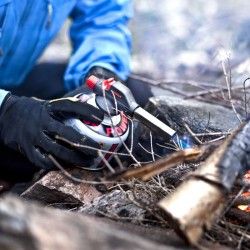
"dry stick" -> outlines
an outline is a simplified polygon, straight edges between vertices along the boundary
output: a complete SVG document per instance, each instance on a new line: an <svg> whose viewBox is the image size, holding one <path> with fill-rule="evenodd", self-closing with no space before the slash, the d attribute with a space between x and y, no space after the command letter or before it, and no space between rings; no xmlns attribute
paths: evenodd
<svg viewBox="0 0 250 250"><path fill-rule="evenodd" d="M106 166L110 171L111 173L115 173L115 171L110 164L105 158L103 154L101 153L103 152L98 151L98 154L100 158L101 156L102 160Z"/></svg>
<svg viewBox="0 0 250 250"><path fill-rule="evenodd" d="M212 143L222 140L226 138L226 136L222 136L220 137L219 137L215 139L208 141L208 143Z"/></svg>
<svg viewBox="0 0 250 250"><path fill-rule="evenodd" d="M63 174L70 179L75 182L87 184L97 185L100 184L112 184L116 182L112 181L89 181L83 180L73 176L58 162L53 156L49 154L48 157L57 168L62 171Z"/></svg>
<svg viewBox="0 0 250 250"><path fill-rule="evenodd" d="M175 93L182 95L184 97L188 96L187 95L187 94L175 88L175 89L168 87L162 86L161 89L164 89L172 92ZM204 98L197 96L198 97L194 97L199 101L201 101L207 103L218 105L218 102L215 101L211 99L212 100L204 100ZM220 103L220 107L221 106L228 108L232 108L230 107L232 106L225 103ZM229 100L225 100L228 101L230 104L230 101Z"/></svg>
<svg viewBox="0 0 250 250"><path fill-rule="evenodd" d="M154 154L153 143L152 134L150 130L150 141L151 153L153 162L155 162L155 158Z"/></svg>
<svg viewBox="0 0 250 250"><path fill-rule="evenodd" d="M166 90L171 91L173 93L180 95L184 97L187 97L187 94L179 89L177 88L164 85L161 85L160 88Z"/></svg>
<svg viewBox="0 0 250 250"><path fill-rule="evenodd" d="M197 143L201 145L202 143L203 145L202 140L201 142L199 138L197 138L197 137L191 129L185 122L184 125L184 126L190 134L195 140Z"/></svg>
<svg viewBox="0 0 250 250"><path fill-rule="evenodd" d="M115 107L116 115L118 115L118 106L117 101L115 95L113 91L111 91L113 98L115 102Z"/></svg>
<svg viewBox="0 0 250 250"><path fill-rule="evenodd" d="M229 90L227 88L213 89L208 90L204 87L215 87L217 86L211 84L211 83L198 82L189 80L190 81L176 80L172 80L166 79L156 80L150 79L136 75L132 74L132 78L143 81L148 84L153 86L157 86L159 87L181 95L185 97L185 99L196 98L201 97L208 94L216 94L216 97L219 97L221 100L221 96L217 95L221 91L223 96L224 92ZM173 87L167 86L165 86L169 84L180 84L185 85L189 84L189 85L203 89L203 90L190 95L189 95L178 89ZM235 87L230 89L234 90L239 90L244 88L242 87ZM214 102L209 101L212 103Z"/></svg>
<svg viewBox="0 0 250 250"><path fill-rule="evenodd" d="M225 79L228 90L228 96L231 106L233 110L236 115L236 116L240 123L242 123L242 120L240 116L236 110L235 106L232 99L231 90L231 75L230 62L228 57L229 69L229 77L226 69L226 67L225 62L223 60L221 61L223 72Z"/></svg>
<svg viewBox="0 0 250 250"><path fill-rule="evenodd" d="M210 226L219 214L221 214L226 198L226 194L231 191L238 175L240 173L250 164L250 159L248 156L250 145L248 138L250 131L250 122L241 124L236 131L207 158L203 165L198 169L184 182L177 188L173 194L159 202L159 206L163 208L176 227L177 231L190 243L196 245L201 236L205 228Z"/></svg>
<svg viewBox="0 0 250 250"><path fill-rule="evenodd" d="M203 89L205 89L204 86L207 87L211 87L212 85L211 83L199 82L198 82L191 80L185 81L187 80L171 79L161 79L159 80L149 79L145 77L140 76L133 74L131 74L131 78L138 80L140 80L153 86L157 86L162 87L158 85L167 84L176 84L189 85Z"/></svg>
<svg viewBox="0 0 250 250"><path fill-rule="evenodd" d="M241 189L235 197L227 206L223 212L220 217L222 217L233 207L236 200L241 196L244 191L246 187L244 184Z"/></svg>
<svg viewBox="0 0 250 250"><path fill-rule="evenodd" d="M136 75L131 74L133 75L130 76L134 79L140 80L153 86L158 86L159 88L168 90L174 93L176 93L181 95L187 98L195 98L201 101L204 101L204 99L200 97L207 94L210 92L214 94L221 92L222 96L224 95L224 91L228 91L228 89L226 88L209 90L201 86L210 87L213 85L211 83L197 82L193 81L173 80L164 79L155 81L157 80L150 79ZM184 84L184 85L188 84L192 86L198 87L204 90L204 92L196 93L189 95L179 90L179 89L168 86L164 86L164 84ZM210 100L206 100L206 103L217 104L219 104L214 101ZM239 90L244 88L242 87L235 87L230 89L234 90ZM224 104L225 103L220 103L221 106L226 107L231 107L231 105ZM219 95L217 97L221 98ZM230 101L228 102L231 104ZM214 84L213 87L215 87Z"/></svg>
<svg viewBox="0 0 250 250"><path fill-rule="evenodd" d="M212 136L224 136L232 134L232 132L212 132L208 133L195 133L193 134L197 137Z"/></svg>
<svg viewBox="0 0 250 250"><path fill-rule="evenodd" d="M248 229L249 231L250 225L249 223L241 237L237 247L237 249L241 250L239 249L243 248L241 247L242 245L242 243L244 239L246 236Z"/></svg>
<svg viewBox="0 0 250 250"><path fill-rule="evenodd" d="M199 91L193 94L187 95L188 96L184 99L189 99L194 98L200 96L200 97L205 95L212 94L216 94L220 92L221 92L222 95L224 95L224 91L228 91L228 89L226 88L216 88L218 89L214 89ZM240 86L238 87L231 87L231 90L241 90L243 89L244 91L244 87ZM250 87L250 86L247 86L249 87L245 87L248 88Z"/></svg>
<svg viewBox="0 0 250 250"><path fill-rule="evenodd" d="M131 143L130 149L131 153L133 151L134 141L134 124L133 120L128 117L127 116L128 119L131 123L131 134L130 132L131 136L130 145Z"/></svg>
<svg viewBox="0 0 250 250"><path fill-rule="evenodd" d="M193 94L187 95L188 96L184 99L190 99L195 98L199 96L199 97L210 94L213 95L218 93L222 91L222 89L212 89L208 90L204 90L197 92Z"/></svg>
<svg viewBox="0 0 250 250"><path fill-rule="evenodd" d="M157 143L156 144L157 146L168 149L176 151L179 150L177 148L171 145L172 146L167 146Z"/></svg>
<svg viewBox="0 0 250 250"><path fill-rule="evenodd" d="M243 233L241 229L245 229L241 227L243 226L238 226L227 221L222 220L218 223L220 223L220 227L221 225L220 229L221 231L221 226L222 227L229 230L238 236L242 237ZM247 235L244 237L250 240L250 235Z"/></svg>
<svg viewBox="0 0 250 250"><path fill-rule="evenodd" d="M140 143L137 144L147 153L152 155L152 152L148 150ZM161 158L161 156L155 153L154 154L154 155L160 158ZM150 163L152 162L151 160Z"/></svg>
<svg viewBox="0 0 250 250"><path fill-rule="evenodd" d="M250 203L250 197L245 197L241 195L241 196L236 199L237 200L233 199L235 200L233 206L236 207L240 205L249 205Z"/></svg>
<svg viewBox="0 0 250 250"><path fill-rule="evenodd" d="M153 140L151 130L150 133L150 141L151 153L153 162L155 162L155 157L153 145ZM161 182L160 177L159 175L156 176L158 183L156 184L160 184L158 185L162 186Z"/></svg>
<svg viewBox="0 0 250 250"><path fill-rule="evenodd" d="M114 157L120 169L123 170L125 169L120 159L117 155L114 155Z"/></svg>
<svg viewBox="0 0 250 250"><path fill-rule="evenodd" d="M146 181L155 176L175 166L184 162L191 161L195 160L200 157L205 153L208 148L208 147L204 146L203 147L197 148L187 149L175 152L167 157L151 163L147 165L140 168L129 169L122 173L115 176L114 177L114 178L119 179L125 179L138 178L144 181Z"/></svg>
<svg viewBox="0 0 250 250"><path fill-rule="evenodd" d="M177 135L176 139L177 137L177 141L173 140L173 143L177 150L181 149L182 150L183 149L181 144L180 141L178 134Z"/></svg>
<svg viewBox="0 0 250 250"><path fill-rule="evenodd" d="M196 99L199 101L201 101L207 103L218 105L218 101L212 99L208 100L210 99L205 99L204 101L204 98L198 96ZM231 108L231 105L230 105L226 103L220 102L219 105L223 107L230 108ZM230 103L230 101L228 100L224 100L226 101Z"/></svg>
<svg viewBox="0 0 250 250"><path fill-rule="evenodd" d="M111 115L107 100L106 95L105 89L103 87L103 95L106 107L108 112L109 118L110 118L112 127L114 131L119 138L120 142L122 143L124 147L127 151L132 159L139 165L141 165L140 163L134 156L123 140L121 139L120 135L116 132L114 124L112 118L111 120ZM114 98L116 99L114 94L112 93Z"/></svg>
<svg viewBox="0 0 250 250"><path fill-rule="evenodd" d="M244 98L245 112L245 116L246 120L248 116L247 103L247 98L246 87L246 83L249 79L250 81L250 78L246 78L243 84L244 92Z"/></svg>
<svg viewBox="0 0 250 250"><path fill-rule="evenodd" d="M99 151L103 153L110 153L114 154L118 156L131 156L128 154L124 153L114 152L107 150L100 149L86 145L81 144L77 143L75 143L63 137L56 135L55 138L56 139L66 143L73 147L78 148L88 149L90 150Z"/></svg>
<svg viewBox="0 0 250 250"><path fill-rule="evenodd" d="M170 80L166 79L158 80L154 80L139 76L135 75L132 75L132 78L135 79L140 80L150 85L159 87L159 88L170 91L177 94L184 96L186 98L190 98L187 94L179 89L176 88L171 86L167 86L165 85L174 84L180 84L187 85L187 84L192 86L197 87L204 90L205 91L207 91L208 90L204 87L202 86L211 87L211 84L207 83L197 82L189 80L190 81L176 80ZM220 97L219 95L218 97Z"/></svg>
<svg viewBox="0 0 250 250"><path fill-rule="evenodd" d="M224 91L221 91L221 95L224 101L225 99L226 101L226 97Z"/></svg>

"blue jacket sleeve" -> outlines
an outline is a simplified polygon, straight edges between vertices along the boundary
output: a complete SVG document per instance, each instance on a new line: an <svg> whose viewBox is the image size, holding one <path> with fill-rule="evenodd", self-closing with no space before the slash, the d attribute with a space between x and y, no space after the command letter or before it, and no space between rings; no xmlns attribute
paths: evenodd
<svg viewBox="0 0 250 250"><path fill-rule="evenodd" d="M69 64L65 74L65 85L68 91L82 85L82 80L88 72L93 66L100 66L110 70L119 76L123 80L127 79L130 69L131 36L127 26L128 21L132 15L132 0L79 0L76 5L71 14L72 22L70 33L73 48L73 52L69 62Z"/></svg>
<svg viewBox="0 0 250 250"><path fill-rule="evenodd" d="M2 89L0 89L0 108L6 96L9 92Z"/></svg>

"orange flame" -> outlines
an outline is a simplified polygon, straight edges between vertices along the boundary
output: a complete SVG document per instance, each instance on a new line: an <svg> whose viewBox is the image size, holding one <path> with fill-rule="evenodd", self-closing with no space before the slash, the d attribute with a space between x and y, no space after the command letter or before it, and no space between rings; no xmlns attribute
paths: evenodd
<svg viewBox="0 0 250 250"><path fill-rule="evenodd" d="M250 197L250 191L248 191L241 194L241 197L242 195L245 199L246 198Z"/></svg>
<svg viewBox="0 0 250 250"><path fill-rule="evenodd" d="M245 181L249 182L248 181L250 182L250 170L248 170L244 176L243 179L244 177Z"/></svg>
<svg viewBox="0 0 250 250"><path fill-rule="evenodd" d="M246 212L250 212L250 205L239 205L238 208L239 209Z"/></svg>
<svg viewBox="0 0 250 250"><path fill-rule="evenodd" d="M243 211L250 213L250 204L246 205L238 205L237 208ZM250 171L249 169L243 177L244 181L246 182L250 182ZM250 190L247 191L241 194L241 196L245 198L249 198L250 196Z"/></svg>

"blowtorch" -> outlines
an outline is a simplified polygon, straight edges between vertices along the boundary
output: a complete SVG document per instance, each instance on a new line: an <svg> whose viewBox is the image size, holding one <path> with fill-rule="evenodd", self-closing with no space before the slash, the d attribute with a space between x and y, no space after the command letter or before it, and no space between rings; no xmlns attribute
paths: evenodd
<svg viewBox="0 0 250 250"><path fill-rule="evenodd" d="M120 82L116 81L112 78L106 80L102 80L92 75L88 78L86 82L88 87L98 96L103 96L113 104L114 109L109 111L112 113L118 110L125 112L126 115L132 118L136 119L146 125L149 129L159 133L159 132L163 132L163 136L165 136L169 139L173 138L177 132L171 128L141 107L137 103L134 98L129 88ZM103 108L106 107L105 102ZM105 108L103 111L107 111Z"/></svg>
<svg viewBox="0 0 250 250"><path fill-rule="evenodd" d="M139 105L135 100L129 88L120 82L116 81L112 78L106 80L100 79L92 75L86 81L86 85L91 91L91 93L83 93L76 96L80 101L88 103L104 111L104 120L99 124L92 124L86 121L81 121L78 119L69 119L65 120L65 124L74 128L80 133L90 137L98 143L103 151L102 156L97 157L90 169L95 170L102 169L105 165L105 161L110 161L113 155L112 153L118 151L119 149L124 143L128 137L130 132L129 122L129 118L136 119L146 125L149 129L157 132L161 132L162 137L168 140L175 140L176 136L176 131L171 128L141 107Z"/></svg>

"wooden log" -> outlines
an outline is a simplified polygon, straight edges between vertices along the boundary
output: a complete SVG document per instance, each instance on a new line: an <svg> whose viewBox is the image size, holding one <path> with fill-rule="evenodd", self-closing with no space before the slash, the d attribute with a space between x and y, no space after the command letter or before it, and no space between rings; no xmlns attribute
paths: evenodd
<svg viewBox="0 0 250 250"><path fill-rule="evenodd" d="M73 176L83 181L82 183L76 182L70 179L66 176L60 171L52 171L47 174L41 179L34 184L27 190L21 196L25 198L38 201L46 205L59 204L55 207L66 208L71 208L71 206L77 206L83 204L90 204L93 199L103 194L97 190L98 187L92 184L84 183L84 181L88 182L95 181L98 176L98 173L75 168L68 171Z"/></svg>
<svg viewBox="0 0 250 250"><path fill-rule="evenodd" d="M90 250L101 249L105 250L112 249L123 250L127 249L134 250L148 250L155 249L164 250L189 249L179 242L179 247L177 243L170 245L171 237L169 233L164 236L166 238L164 241L166 245L140 236L138 235L143 235L139 227L137 229L141 234L136 233L132 226L128 231L122 230L120 226L115 226L115 224L106 222L95 218L78 214L50 208L45 208L38 205L22 201L14 197L6 197L0 200L0 249L41 250L55 249L66 250ZM151 238L149 234L145 233L144 236Z"/></svg>
<svg viewBox="0 0 250 250"><path fill-rule="evenodd" d="M218 216L222 210L226 199L226 194L230 192L238 175L248 168L250 165L250 158L249 154L250 150L250 121L240 126L238 130L227 139L205 162L201 167L197 170L170 195L159 202L159 206L165 211L168 217L172 222L176 230L185 240L191 244L196 245L201 237L204 229L209 228L214 221Z"/></svg>
<svg viewBox="0 0 250 250"><path fill-rule="evenodd" d="M186 150L180 150L158 160L154 162L150 163L138 168L127 169L113 174L107 177L107 180L128 180L133 178L137 178L143 181L147 181L151 178L166 171L175 166L185 163L190 163L199 162L205 159L214 151L218 144L219 143L208 145L199 147L184 149Z"/></svg>

